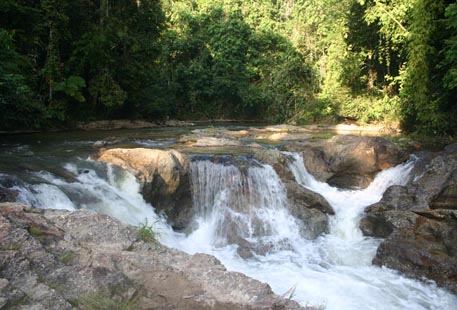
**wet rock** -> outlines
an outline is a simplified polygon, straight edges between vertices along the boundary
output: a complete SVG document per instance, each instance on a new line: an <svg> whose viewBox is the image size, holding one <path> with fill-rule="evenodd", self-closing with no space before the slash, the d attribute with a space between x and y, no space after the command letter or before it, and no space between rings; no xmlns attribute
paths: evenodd
<svg viewBox="0 0 457 310"><path fill-rule="evenodd" d="M317 180L325 182L329 179L334 175L330 166L329 159L324 151L320 148L309 144L305 144L304 146L299 148L302 155L303 161L306 168L308 172L314 176Z"/></svg>
<svg viewBox="0 0 457 310"><path fill-rule="evenodd" d="M419 279L425 277L436 281L438 285L442 286L449 289L457 294L457 233L457 215L455 211L441 210L422 212L417 216L412 227L405 229L400 229L396 230L381 244L373 261L374 264L385 266L398 270L411 277Z"/></svg>
<svg viewBox="0 0 457 310"><path fill-rule="evenodd" d="M442 189L439 194L434 197L430 203L430 209L450 209L457 210L457 169L455 169L444 184Z"/></svg>
<svg viewBox="0 0 457 310"><path fill-rule="evenodd" d="M457 180L457 153L445 151L436 156L426 165L425 170L412 181L409 186L414 192L416 199L416 209L426 209L429 207L439 208L440 205L452 208L455 202L454 191ZM446 149L453 149L449 147Z"/></svg>
<svg viewBox="0 0 457 310"><path fill-rule="evenodd" d="M287 155L283 154L283 153L276 149L259 148L252 151L252 156L260 162L272 166L275 171L283 182L291 181L295 179L291 171L289 170L287 162Z"/></svg>
<svg viewBox="0 0 457 310"><path fill-rule="evenodd" d="M290 200L295 207L301 208L316 209L326 214L332 215L336 214L333 209L324 197L319 194L312 191L300 185L295 182L289 182L284 184L287 190L288 199Z"/></svg>
<svg viewBox="0 0 457 310"><path fill-rule="evenodd" d="M324 233L328 232L328 215L333 215L334 211L327 201L320 195L309 190L294 182L289 182L285 184L287 190L288 202L288 209L293 216L301 221L302 225L302 232L305 237L309 239L314 239Z"/></svg>
<svg viewBox="0 0 457 310"><path fill-rule="evenodd" d="M381 244L373 261L376 264L386 266L403 272L408 275L419 279L424 277L434 280L439 284L457 293L457 233L457 217L455 209L455 189L457 170L457 154L453 151L455 147L447 147L443 152L432 154L425 154L419 158L418 165L413 171L414 177L406 186L392 186L385 192L381 201L367 208L365 216L361 221L360 227L365 235L386 238Z"/></svg>
<svg viewBox="0 0 457 310"><path fill-rule="evenodd" d="M365 209L365 215L361 220L360 227L364 235L374 237L385 238L391 234L394 230L407 228L411 227L415 220L416 214L408 210L415 206L415 200L414 193L410 191L407 187L396 185L388 188L379 202L370 206Z"/></svg>
<svg viewBox="0 0 457 310"><path fill-rule="evenodd" d="M101 150L96 160L117 165L127 170L136 176L139 180L141 184L143 197L154 206L157 210L165 212L171 224L177 229L182 229L188 224L192 216L192 203L189 174L189 166L187 156L175 150L163 150L139 148L133 149L117 149Z"/></svg>
<svg viewBox="0 0 457 310"><path fill-rule="evenodd" d="M18 194L16 191L9 189L1 187L0 188L0 202L15 202L18 195Z"/></svg>
<svg viewBox="0 0 457 310"><path fill-rule="evenodd" d="M365 236L368 236L380 238L386 238L395 231L399 229L407 229L412 228L417 218L417 214L413 212L409 211L395 210L387 210L385 211L373 211L368 213L365 217L361 219L360 228Z"/></svg>
<svg viewBox="0 0 457 310"><path fill-rule="evenodd" d="M136 309L200 309L204 310L215 309L221 310L238 309L303 309L297 304L273 294L269 286L238 273L230 272L215 258L209 255L201 254L189 255L174 249L169 249L159 244L151 244L137 239L137 228L123 224L109 217L86 211L69 212L60 210L39 210L12 203L2 203L0 207L0 307L7 309L93 309L94 305L101 305L105 308L123 307L128 305Z"/></svg>
<svg viewBox="0 0 457 310"><path fill-rule="evenodd" d="M369 175L362 175L351 173L349 174L338 174L331 177L327 180L328 184L334 187L348 189L355 189L364 188L368 187L371 182L373 181L373 177Z"/></svg>
<svg viewBox="0 0 457 310"><path fill-rule="evenodd" d="M333 179L333 183L343 188L359 187L364 188L371 182L375 173L394 166L408 159L408 154L400 149L394 144L383 138L379 137L363 137L351 135L339 135L327 140L313 140L302 143L292 143L286 147L287 150L302 152L305 166L309 172L322 181L327 181Z"/></svg>
<svg viewBox="0 0 457 310"><path fill-rule="evenodd" d="M410 222L415 216L412 212L421 211L427 211L431 209L457 209L457 154L452 152L445 151L435 155L425 154L418 161L418 168L413 169L414 178L405 186L393 186L387 189L380 202L366 208L365 212L365 216L361 221L360 226L365 235L379 237L386 237L396 229L401 229L410 227ZM422 171L418 170L421 167Z"/></svg>

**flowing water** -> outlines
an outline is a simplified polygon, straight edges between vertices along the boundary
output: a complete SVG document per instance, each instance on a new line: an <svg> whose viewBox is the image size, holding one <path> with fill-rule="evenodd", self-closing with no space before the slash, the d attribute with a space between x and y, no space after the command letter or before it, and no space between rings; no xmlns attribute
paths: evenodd
<svg viewBox="0 0 457 310"><path fill-rule="evenodd" d="M314 240L308 240L302 237L300 223L287 211L287 199L285 187L271 166L261 164L246 157L236 164L228 162L216 163L204 158L195 158L191 163L191 179L194 205L196 209L195 228L191 233L187 234L173 232L164 219L155 213L153 208L143 200L137 180L130 174L116 167L89 160L91 140L82 139L43 149L32 144L4 145L1 155L0 186L12 188L18 191L20 201L39 208L49 207L72 210L84 208L113 216L126 223L137 225L147 220L160 233L160 241L169 246L181 249L189 253L203 252L217 256L229 270L238 271L270 284L274 291L279 294L287 293L303 305L322 306L329 310L362 309L457 309L457 297L433 284L408 279L389 269L372 266L371 261L381 240L364 237L358 228L358 222L364 207L378 201L387 187L396 184L404 184L414 164L414 160L379 173L370 186L363 190L339 190L316 180L306 171L302 159L298 154L288 153L290 159L289 166L299 184L324 196L334 208L336 214L330 217L330 232ZM157 139L132 138L128 143L136 145L166 146L172 143L168 137ZM249 258L240 258L238 245L242 245L250 251ZM75 153L79 156L67 157Z"/></svg>

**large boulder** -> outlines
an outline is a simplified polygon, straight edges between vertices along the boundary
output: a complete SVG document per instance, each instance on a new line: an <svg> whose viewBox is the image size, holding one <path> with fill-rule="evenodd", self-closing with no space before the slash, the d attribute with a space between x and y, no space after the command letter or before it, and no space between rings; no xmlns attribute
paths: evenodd
<svg viewBox="0 0 457 310"><path fill-rule="evenodd" d="M410 276L417 278L426 277L435 281L440 285L457 292L457 234L456 191L455 193L457 170L457 154L452 147L447 147L444 151L433 155L427 154L418 160L418 169L413 169L414 177L406 186L392 186L385 192L381 201L366 208L364 217L361 221L360 227L365 235L386 238L381 244L373 261L376 264L399 270Z"/></svg>
<svg viewBox="0 0 457 310"><path fill-rule="evenodd" d="M436 281L438 285L445 287L457 294L457 211L441 210L419 212L416 217L412 227L396 230L381 244L373 261L374 264L386 266L400 271L411 277L420 279L424 277Z"/></svg>
<svg viewBox="0 0 457 310"><path fill-rule="evenodd" d="M315 239L320 235L328 232L329 225L328 220L328 215L333 215L334 211L327 201L320 195L307 189L300 185L294 182L289 182L285 184L287 190L288 202L288 208L290 213L302 223L302 234L309 239Z"/></svg>
<svg viewBox="0 0 457 310"><path fill-rule="evenodd" d="M274 294L268 285L234 272L228 272L216 258L203 254L188 255L178 250L166 248L158 243L146 242L139 237L139 228L125 225L107 216L87 211L71 211L34 209L18 204L0 204L0 308L5 309L35 309L39 310L84 309L174 309L178 310L195 309L210 310L249 309L304 309L296 303Z"/></svg>
<svg viewBox="0 0 457 310"><path fill-rule="evenodd" d="M273 168L283 182L287 182L295 180L294 176L288 167L288 156L276 149L262 148L252 149L252 155L255 159L264 164L267 164L273 167Z"/></svg>
<svg viewBox="0 0 457 310"><path fill-rule="evenodd" d="M394 166L408 159L408 154L394 144L383 138L379 137L365 137L350 135L337 135L328 140L318 139L297 143L292 143L284 148L288 150L301 152L303 156L305 166L309 172L315 176L318 180L327 181L333 185L343 188L361 187L362 188L367 187L372 180L375 173Z"/></svg>
<svg viewBox="0 0 457 310"><path fill-rule="evenodd" d="M102 149L96 157L97 160L108 163L117 165L127 170L136 176L141 184L143 197L154 206L157 210L165 212L171 224L177 229L182 229L188 224L192 216L192 200L189 175L189 165L187 156L175 150L162 150L141 148L129 149L117 149Z"/></svg>
<svg viewBox="0 0 457 310"><path fill-rule="evenodd" d="M416 216L415 212L422 211L428 211L431 209L457 209L457 153L453 152L449 146L445 151L434 155L424 154L424 157L418 159L418 168L413 171L415 177L405 186L393 186L387 189L380 201L370 206L365 209L365 215L361 222L360 226L365 235L384 238L388 236L397 229L410 228Z"/></svg>
<svg viewBox="0 0 457 310"><path fill-rule="evenodd" d="M377 203L370 206L365 209L365 215L361 220L360 227L364 235L381 238L386 238L395 230L409 228L414 224L417 215L409 210L411 208L415 206L415 199L414 195L407 187L396 185L388 188L383 195L382 199Z"/></svg>
<svg viewBox="0 0 457 310"><path fill-rule="evenodd" d="M394 166L408 159L408 154L401 150L396 145L381 137L362 137L350 135L334 136L324 147L325 152L329 154L330 164L333 171L337 171L341 173L351 173L363 175L371 174Z"/></svg>

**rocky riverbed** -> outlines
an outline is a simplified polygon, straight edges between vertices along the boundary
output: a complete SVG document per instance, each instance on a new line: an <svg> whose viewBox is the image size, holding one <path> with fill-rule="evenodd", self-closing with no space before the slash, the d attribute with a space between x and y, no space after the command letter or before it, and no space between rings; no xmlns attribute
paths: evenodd
<svg viewBox="0 0 457 310"><path fill-rule="evenodd" d="M234 272L230 272L213 256L202 254L190 255L163 246L151 239L145 239L139 232L140 228L122 224L113 218L88 211L70 212L66 211L37 209L14 203L1 203L0 208L0 309L7 309L176 309L305 309L294 302L274 294L268 285Z"/></svg>
<svg viewBox="0 0 457 310"><path fill-rule="evenodd" d="M167 247L150 238L142 240L139 227L130 226L115 219L86 210L75 211L51 210L53 205L39 205L40 209L14 203L0 204L0 305L9 309L95 309L97 301L107 306L117 304L136 309L304 309L287 297L293 295L293 290L281 297L274 294L269 286L238 273L230 272L213 256L204 254L191 255ZM263 166L272 167L280 188L273 189L286 192L283 201L277 197L299 227L298 238L319 243L328 235L335 217L335 210L326 198L300 183L290 166L298 154L306 168L317 180L349 192L366 188L378 173L407 161L410 155L399 146L383 138L351 135L315 136L310 129L291 126L268 127L231 130L215 128L193 130L161 148L130 147L130 140L114 137L92 142L90 165L102 170L100 162L125 169L136 177L142 197L154 206L156 211L165 215L168 223L175 231L190 235L197 224L194 219L197 215L192 167L199 162L207 162L206 167L231 167L233 174L227 176L237 187L227 199L239 199L233 203L256 203L262 196L246 185L253 181L252 171ZM457 180L457 145L450 145L440 152L420 152L415 155L415 163L408 183L388 188L380 201L366 208L360 223L360 228L367 237L383 238L372 263L398 270L410 278L435 280L438 285L457 293L457 233ZM261 233L268 237L272 228L266 228L256 219L250 222L256 230L250 237L240 231L239 217L252 215L251 210L231 210L224 231L225 242L237 247L236 252L244 261L265 256L274 249L289 250L291 246L286 239L276 244L269 242L255 244L252 237ZM84 198L85 192L72 193L69 188L84 182L84 175L92 176L92 168L70 169L55 169L64 179L56 182L45 174L46 186L63 184L65 193L84 202L75 209L85 208L92 196ZM21 181L9 175L0 186L0 202L22 200ZM31 186L30 195L41 194L41 190ZM100 180L96 179L93 186L97 187Z"/></svg>

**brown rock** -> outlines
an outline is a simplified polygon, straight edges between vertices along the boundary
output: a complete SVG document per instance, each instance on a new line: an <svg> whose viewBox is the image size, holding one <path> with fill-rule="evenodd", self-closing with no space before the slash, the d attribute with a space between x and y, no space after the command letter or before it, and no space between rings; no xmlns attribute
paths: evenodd
<svg viewBox="0 0 457 310"><path fill-rule="evenodd" d="M285 148L288 150L302 152L305 166L309 172L319 180L324 181L331 181L335 185L342 188L365 187L371 182L375 173L396 165L408 159L408 154L400 149L394 144L381 137L363 137L351 135L339 135L327 140L318 139L309 141L302 143L293 143Z"/></svg>
<svg viewBox="0 0 457 310"><path fill-rule="evenodd" d="M420 279L425 277L436 281L438 285L449 289L457 294L457 233L457 216L455 211L440 210L440 211L421 212L421 215L416 217L413 227L396 230L381 244L373 261L374 264L386 266L400 271L409 276Z"/></svg>
<svg viewBox="0 0 457 310"><path fill-rule="evenodd" d="M96 160L117 165L127 170L136 176L139 180L142 186L142 193L145 200L149 202L157 209L166 213L171 223L175 228L180 229L184 228L190 220L192 209L192 202L189 175L189 166L187 157L183 154L175 150L163 150L140 148L133 149L115 149L101 150Z"/></svg>

